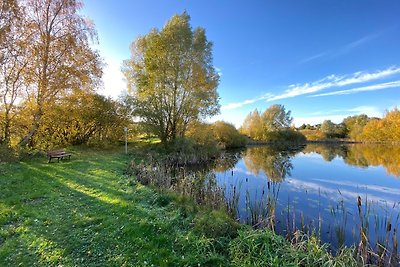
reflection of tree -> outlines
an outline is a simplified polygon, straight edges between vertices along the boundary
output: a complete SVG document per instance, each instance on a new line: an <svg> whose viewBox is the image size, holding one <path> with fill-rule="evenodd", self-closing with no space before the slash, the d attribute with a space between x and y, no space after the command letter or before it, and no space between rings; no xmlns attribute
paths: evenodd
<svg viewBox="0 0 400 267"><path fill-rule="evenodd" d="M250 148L246 151L244 158L245 167L257 176L262 170L271 181L279 182L285 179L286 176L291 174L290 173L293 168L291 161L291 156L295 155L299 150L299 148L291 149L273 146L264 146L260 147L256 147Z"/></svg>
<svg viewBox="0 0 400 267"><path fill-rule="evenodd" d="M360 167L377 166L383 166L390 175L400 176L400 146L365 144L345 145L332 145L310 144L302 151L305 153L309 153L314 152L320 154L326 161L330 161L337 156L341 157L346 164Z"/></svg>
<svg viewBox="0 0 400 267"><path fill-rule="evenodd" d="M342 158L345 158L347 154L348 147L344 145L335 145L315 144L308 144L304 150L303 149L303 153L309 153L313 152L317 153L321 155L325 161L331 161L336 157L338 156Z"/></svg>
<svg viewBox="0 0 400 267"><path fill-rule="evenodd" d="M353 145L349 147L349 152L344 160L347 164L351 165L360 166L383 166L390 175L400 176L400 146L382 145Z"/></svg>
<svg viewBox="0 0 400 267"><path fill-rule="evenodd" d="M215 165L214 170L217 172L224 172L230 169L233 169L239 160L242 156L242 150L231 150L231 151L223 153L215 162Z"/></svg>

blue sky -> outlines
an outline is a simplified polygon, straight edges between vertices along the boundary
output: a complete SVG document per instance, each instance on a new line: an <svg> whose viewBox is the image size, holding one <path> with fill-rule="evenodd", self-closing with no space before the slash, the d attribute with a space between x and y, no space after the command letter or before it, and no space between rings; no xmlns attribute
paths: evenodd
<svg viewBox="0 0 400 267"><path fill-rule="evenodd" d="M304 123L319 123L326 119L330 119L337 123L347 116L364 113L370 116L382 116L386 110L400 105L400 1L372 0L335 0L224 1L154 0L138 1L126 0L112 1L84 0L83 14L93 20L99 35L99 44L97 48L107 64L105 69L103 94L117 97L126 87L120 70L123 60L130 57L129 45L137 36L147 34L151 28L161 28L170 17L186 10L191 17L192 26L205 28L208 39L213 42L214 65L222 75L218 91L220 95L221 114L211 120L221 119L240 126L247 114L254 109L264 110L273 104L282 104L291 111L297 125Z"/></svg>

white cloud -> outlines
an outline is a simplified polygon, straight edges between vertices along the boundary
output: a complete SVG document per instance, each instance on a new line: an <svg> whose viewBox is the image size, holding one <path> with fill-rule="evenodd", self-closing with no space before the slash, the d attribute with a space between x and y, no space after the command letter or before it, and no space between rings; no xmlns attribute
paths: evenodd
<svg viewBox="0 0 400 267"><path fill-rule="evenodd" d="M345 54L358 47L380 36L380 33L375 33L363 37L344 46L340 49L336 55L336 56L339 55Z"/></svg>
<svg viewBox="0 0 400 267"><path fill-rule="evenodd" d="M370 117L383 117L384 112L377 107L371 106L358 106L353 108L340 110L322 111L317 113L313 113L311 116L295 117L293 122L297 128L303 124L315 125L321 123L325 120L330 120L335 123L341 123L345 117L361 114L365 114Z"/></svg>
<svg viewBox="0 0 400 267"><path fill-rule="evenodd" d="M270 94L266 94L262 96L257 98L249 99L242 101L243 102L230 103L226 105L221 106L221 110L230 110L240 108L246 105L252 104L259 101L268 99L269 98L273 96Z"/></svg>
<svg viewBox="0 0 400 267"><path fill-rule="evenodd" d="M311 97L329 96L336 95L343 95L352 94L360 92L369 91L381 90L383 89L400 87L400 81L394 81L392 82L383 83L367 86L361 87L345 90L341 90L327 93L312 95Z"/></svg>
<svg viewBox="0 0 400 267"><path fill-rule="evenodd" d="M380 33L374 33L376 34L371 34L363 37L355 41L349 43L345 45L338 48L325 51L311 56L304 59L299 62L299 64L303 64L320 58L329 57L335 57L349 53L349 52L358 47L380 36Z"/></svg>
<svg viewBox="0 0 400 267"><path fill-rule="evenodd" d="M298 63L302 64L315 60L319 58L321 58L327 55L329 53L327 52L321 52L323 53L319 53L306 58L305 58Z"/></svg>
<svg viewBox="0 0 400 267"><path fill-rule="evenodd" d="M354 84L369 82L376 80L385 78L400 73L400 67L391 67L383 70L379 70L375 72L356 72L352 74L348 75L341 76L333 75L328 76L318 81L310 83L291 85L289 87L284 93L277 95L271 97L267 99L268 102L283 99L314 93L318 92L325 89L336 87L341 87Z"/></svg>

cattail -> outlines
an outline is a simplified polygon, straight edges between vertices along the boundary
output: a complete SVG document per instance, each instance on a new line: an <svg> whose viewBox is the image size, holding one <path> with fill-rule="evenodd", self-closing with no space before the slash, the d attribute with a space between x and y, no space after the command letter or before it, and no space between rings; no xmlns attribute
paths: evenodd
<svg viewBox="0 0 400 267"><path fill-rule="evenodd" d="M387 232L390 232L391 230L391 223L389 222L387 226Z"/></svg>

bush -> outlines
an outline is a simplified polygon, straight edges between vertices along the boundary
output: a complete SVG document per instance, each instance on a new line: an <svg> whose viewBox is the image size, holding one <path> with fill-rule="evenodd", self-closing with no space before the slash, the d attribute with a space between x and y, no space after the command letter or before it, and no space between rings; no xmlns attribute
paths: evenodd
<svg viewBox="0 0 400 267"><path fill-rule="evenodd" d="M238 233L239 224L230 217L228 216L226 212L222 211L214 210L203 212L197 214L194 220L194 229L199 233L203 234L207 237L214 238L225 237L232 238L236 237Z"/></svg>
<svg viewBox="0 0 400 267"><path fill-rule="evenodd" d="M216 121L212 126L213 133L214 137L223 149L224 148L236 148L245 146L247 141L246 137L240 134L238 130L232 124L221 121Z"/></svg>
<svg viewBox="0 0 400 267"><path fill-rule="evenodd" d="M18 152L12 148L9 148L8 146L1 144L0 145L0 163L7 162L13 162L18 160L19 158Z"/></svg>

